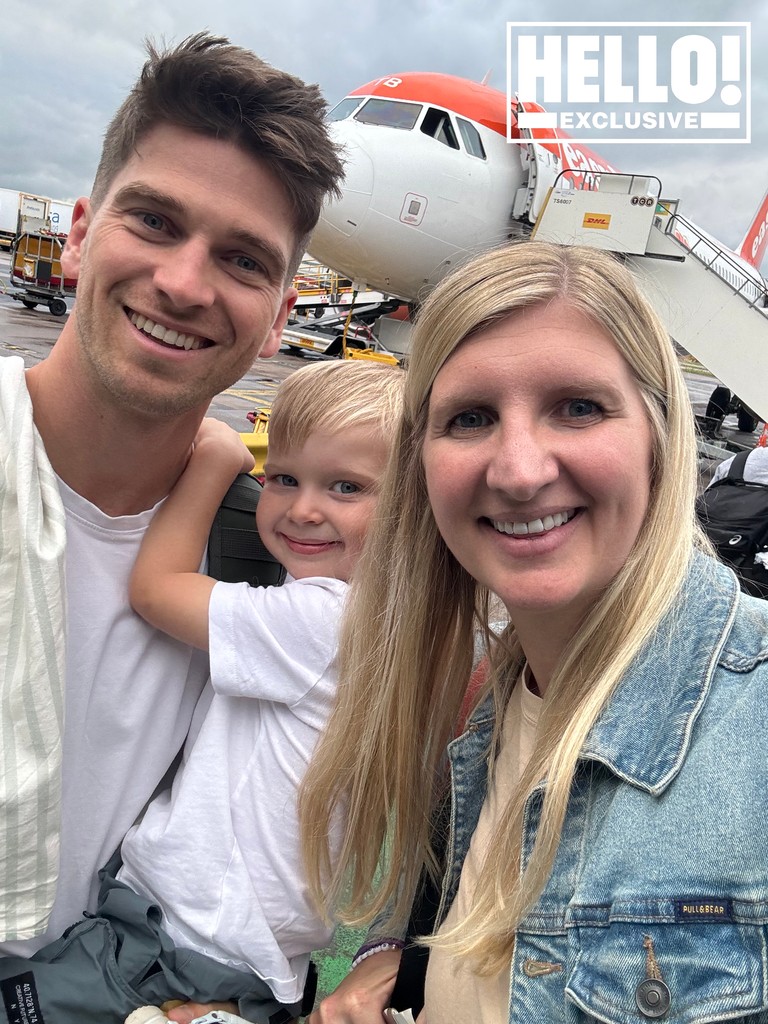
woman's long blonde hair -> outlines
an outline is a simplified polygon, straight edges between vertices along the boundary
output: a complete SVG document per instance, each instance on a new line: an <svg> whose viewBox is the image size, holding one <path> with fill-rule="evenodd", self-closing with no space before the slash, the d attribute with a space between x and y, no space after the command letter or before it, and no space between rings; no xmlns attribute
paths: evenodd
<svg viewBox="0 0 768 1024"><path fill-rule="evenodd" d="M470 957L479 973L495 973L509 960L516 927L538 897L552 870L579 753L592 726L635 655L676 599L694 544L704 543L695 521L696 461L693 413L670 339L629 272L612 256L592 249L528 242L481 254L444 281L425 303L415 331L407 379L404 416L382 491L378 516L360 567L341 641L341 678L338 701L301 793L302 836L310 883L317 900L352 924L367 921L392 903L397 923L406 918L421 869L430 862L430 827L446 744L454 733L470 673L475 629L485 622L488 594L457 562L438 533L428 501L422 464L422 446L432 385L442 365L464 340L514 311L561 299L606 330L629 365L647 408L653 444L649 505L646 518L628 560L588 614L551 678L544 703L536 753L489 845L470 916L436 942L456 955ZM511 626L491 652L498 719L524 656ZM527 794L545 774L548 783L535 845L524 870L520 871L523 811ZM340 857L332 865L327 841L332 818L341 811L346 816Z"/></svg>

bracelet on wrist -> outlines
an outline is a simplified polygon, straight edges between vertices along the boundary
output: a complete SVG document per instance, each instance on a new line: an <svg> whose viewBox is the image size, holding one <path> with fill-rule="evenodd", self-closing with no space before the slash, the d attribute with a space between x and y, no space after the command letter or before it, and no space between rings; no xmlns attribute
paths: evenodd
<svg viewBox="0 0 768 1024"><path fill-rule="evenodd" d="M353 970L366 959L378 953L391 950L396 951L400 951L405 947L405 942L400 939L387 937L373 940L361 946L352 960L350 970Z"/></svg>

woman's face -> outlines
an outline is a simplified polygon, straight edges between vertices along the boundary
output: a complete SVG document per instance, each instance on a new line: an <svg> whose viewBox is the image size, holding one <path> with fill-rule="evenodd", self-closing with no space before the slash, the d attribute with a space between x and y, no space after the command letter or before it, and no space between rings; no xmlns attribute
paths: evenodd
<svg viewBox="0 0 768 1024"><path fill-rule="evenodd" d="M427 487L438 528L450 550L468 572L503 600L513 622L544 613L552 626L575 624L623 565L639 533L648 506L652 455L651 429L639 388L609 335L563 301L515 313L461 344L438 372L431 394L423 454Z"/></svg>

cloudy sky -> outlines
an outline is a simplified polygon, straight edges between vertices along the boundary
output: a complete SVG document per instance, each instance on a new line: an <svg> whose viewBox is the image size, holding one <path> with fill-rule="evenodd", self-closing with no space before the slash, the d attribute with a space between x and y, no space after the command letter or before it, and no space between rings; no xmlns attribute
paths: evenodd
<svg viewBox="0 0 768 1024"><path fill-rule="evenodd" d="M613 20L750 21L752 25L753 138L750 145L619 146L601 150L621 169L654 173L662 180L664 197L681 199L680 211L733 247L738 244L768 184L768 5L762 0L677 0L648 0L642 5L590 0L575 5L564 0L506 0L328 0L323 4L298 0L127 0L109 3L102 0L40 0L34 7L24 2L7 8L0 34L0 185L68 200L89 192L105 125L131 85L144 59L142 40L147 34L174 42L203 27L250 48L274 64L319 84L331 105L354 88L379 76L414 70L437 71L481 81L489 73L489 84L505 90L505 21Z"/></svg>

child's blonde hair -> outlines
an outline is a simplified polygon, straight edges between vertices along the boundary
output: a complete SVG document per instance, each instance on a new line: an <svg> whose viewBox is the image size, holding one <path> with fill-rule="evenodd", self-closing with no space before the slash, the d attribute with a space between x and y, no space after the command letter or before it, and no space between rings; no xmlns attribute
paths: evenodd
<svg viewBox="0 0 768 1024"><path fill-rule="evenodd" d="M271 445L284 448L302 446L313 432L337 433L349 427L369 426L373 435L394 438L402 411L405 374L401 368L372 362L350 360L314 363L291 374L280 386L269 418L269 441Z"/></svg>

